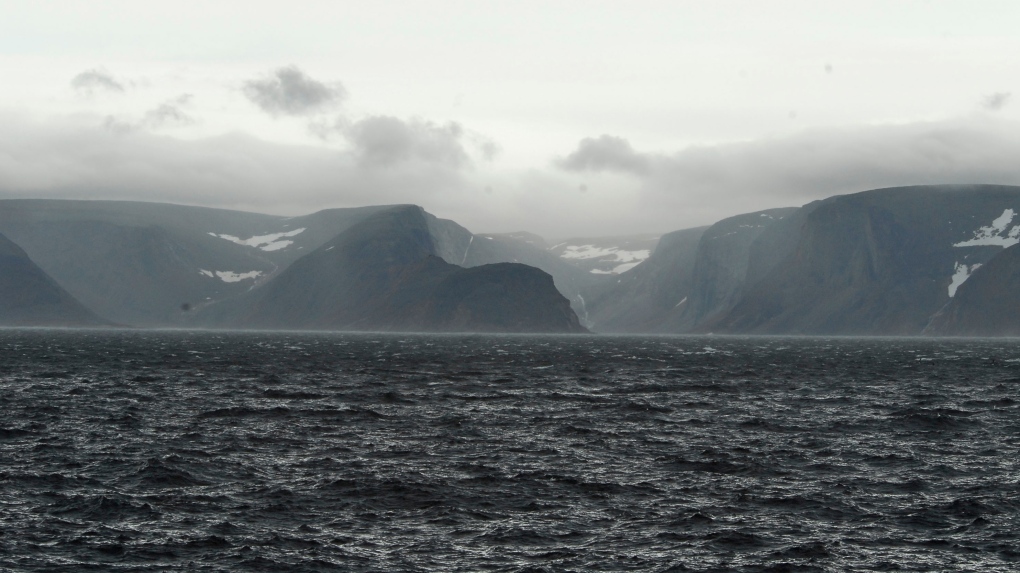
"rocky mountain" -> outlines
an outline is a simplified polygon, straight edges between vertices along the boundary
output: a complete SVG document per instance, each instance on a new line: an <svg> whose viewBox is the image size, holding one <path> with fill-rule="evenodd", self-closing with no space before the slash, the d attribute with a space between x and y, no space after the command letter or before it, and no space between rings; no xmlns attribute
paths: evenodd
<svg viewBox="0 0 1020 573"><path fill-rule="evenodd" d="M201 323L250 291L265 285L307 254L312 253L354 225L375 214L393 208L389 206L326 210L294 218L218 209L151 203L114 201L0 200L0 230L21 244L42 269L90 309L121 324L146 327L191 326ZM537 263L552 272L564 291L576 296L580 289L573 284L579 273L542 249L517 241L511 245L495 246L502 241L480 239L456 223L424 213L435 256L451 264L469 266L516 261ZM216 312L204 310L216 306Z"/></svg>
<svg viewBox="0 0 1020 573"><path fill-rule="evenodd" d="M1012 333L1017 255L1010 247L1020 242L1020 187L981 185L896 187L834 197L796 208L769 210L730 217L706 228L681 230L661 237L578 238L553 244L531 233L474 234L452 221L439 219L412 205L326 210L296 218L214 209L133 202L0 200L0 232L22 247L26 259L70 300L97 316L125 325L408 330L578 331L582 325L604 332L883 335Z"/></svg>
<svg viewBox="0 0 1020 573"><path fill-rule="evenodd" d="M136 326L180 326L187 323L189 311L242 294L378 208L328 210L302 217L289 218L227 210L138 202L90 201L0 200L0 231L19 244L42 269L87 307L118 323Z"/></svg>
<svg viewBox="0 0 1020 573"><path fill-rule="evenodd" d="M930 335L969 336L1020 336L1020 245L1011 245L993 257L985 264L973 264L965 268L963 263L957 267L962 282L951 283L950 288L955 288L955 294L947 305L937 313L923 333Z"/></svg>
<svg viewBox="0 0 1020 573"><path fill-rule="evenodd" d="M432 234L438 223L417 206L400 206L381 211L363 219L291 265L272 280L212 314L214 324L245 327L350 330L532 332L584 332L566 298L557 291L550 275L536 268L514 263L490 264L466 268L446 262L439 254L450 249L449 234L445 245Z"/></svg>
<svg viewBox="0 0 1020 573"><path fill-rule="evenodd" d="M594 330L610 332L639 332L775 334L916 335L923 333L1007 332L1013 311L1007 305L1014 256L1003 249L1020 242L1020 187L981 185L948 185L881 189L826 199L797 208L771 210L730 217L702 231L695 229L665 235L650 258L592 293L588 308ZM1000 308L999 322L988 322L995 308ZM970 274L983 278L968 286ZM977 328L981 321L993 326Z"/></svg>
<svg viewBox="0 0 1020 573"><path fill-rule="evenodd" d="M607 332L648 332L677 333L688 332L700 324L732 308L745 288L751 261L750 248L765 230L798 210L791 208L755 212L725 219L709 227L678 231L663 236L649 259L623 274L610 285L600 290L590 306L593 328Z"/></svg>
<svg viewBox="0 0 1020 573"><path fill-rule="evenodd" d="M697 327L703 331L746 333L875 335L919 335L938 311L947 305L972 272L1002 252L1003 248L1020 242L1020 225L1014 225L1015 214L1020 211L1020 187L981 185L891 188L835 197L805 206L791 220L797 224L783 225L768 239L770 248L783 256L757 262L756 282L747 288L730 311ZM751 247L752 258L763 249Z"/></svg>
<svg viewBox="0 0 1020 573"><path fill-rule="evenodd" d="M691 290L693 270L699 243L706 227L673 232L662 236L647 260L607 282L591 289L587 310L591 328L601 332L679 332L678 321L683 312L683 307Z"/></svg>
<svg viewBox="0 0 1020 573"><path fill-rule="evenodd" d="M29 258L26 252L0 233L0 326L46 326L79 327L108 326L112 324L87 309L62 288Z"/></svg>

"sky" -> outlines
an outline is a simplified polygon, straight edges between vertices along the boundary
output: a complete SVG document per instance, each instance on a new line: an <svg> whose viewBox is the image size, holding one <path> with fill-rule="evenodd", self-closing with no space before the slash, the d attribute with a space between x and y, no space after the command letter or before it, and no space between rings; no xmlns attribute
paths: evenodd
<svg viewBox="0 0 1020 573"><path fill-rule="evenodd" d="M550 238L660 233L708 224L739 213L802 204L831 195L897 185L952 183L1020 183L1020 4L1007 1L641 1L556 0L503 2L438 0L260 2L7 0L0 6L0 196L160 201L293 215L334 207L414 202L475 232L531 231Z"/></svg>

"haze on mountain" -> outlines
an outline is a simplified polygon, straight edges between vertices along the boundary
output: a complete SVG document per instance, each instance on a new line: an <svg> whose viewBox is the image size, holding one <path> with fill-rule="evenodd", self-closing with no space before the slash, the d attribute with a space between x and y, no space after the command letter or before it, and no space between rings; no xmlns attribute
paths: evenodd
<svg viewBox="0 0 1020 573"><path fill-rule="evenodd" d="M89 9L69 0L46 4L11 2L0 8L0 68L6 84L0 96L0 197L145 200L297 216L329 208L412 203L478 233L534 232L555 244L564 238L651 235L704 226L741 213L801 205L835 195L900 185L1020 182L1014 57L1020 42L1009 24L1020 8L1009 2L828 2L642 3L640 7L574 1L469 6L449 0L402 4L293 2L284 10L238 2L109 2Z"/></svg>

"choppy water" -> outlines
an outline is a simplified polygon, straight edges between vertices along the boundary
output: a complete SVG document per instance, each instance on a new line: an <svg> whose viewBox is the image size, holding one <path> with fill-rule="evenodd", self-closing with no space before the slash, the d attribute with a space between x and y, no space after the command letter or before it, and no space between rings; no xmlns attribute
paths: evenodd
<svg viewBox="0 0 1020 573"><path fill-rule="evenodd" d="M690 571L1016 570L1020 565L1020 346L1017 341L458 336L0 331L0 571L149 571L189 569L215 571Z"/></svg>

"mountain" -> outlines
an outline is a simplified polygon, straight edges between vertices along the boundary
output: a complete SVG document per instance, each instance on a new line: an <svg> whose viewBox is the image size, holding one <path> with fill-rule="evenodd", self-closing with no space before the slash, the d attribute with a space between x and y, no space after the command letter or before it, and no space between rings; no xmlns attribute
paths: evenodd
<svg viewBox="0 0 1020 573"><path fill-rule="evenodd" d="M300 259L266 283L214 313L215 320L242 327L390 331L579 332L584 332L566 298L556 290L551 276L540 270L520 264L504 263L465 268L446 262L438 253L448 247L432 235L438 222L417 206L401 206L380 211L349 227L330 241Z"/></svg>
<svg viewBox="0 0 1020 573"><path fill-rule="evenodd" d="M923 333L933 335L972 336L1020 336L1020 245L1013 245L1003 250L984 265L976 264L969 267L959 266L960 274L971 273L963 282L958 284L955 293L950 302L936 314Z"/></svg>
<svg viewBox="0 0 1020 573"><path fill-rule="evenodd" d="M592 289L587 307L588 315L591 327L600 332L668 332L676 330L675 324L690 293L692 272L699 243L706 227L673 232L662 236L647 260L615 277L609 282Z"/></svg>
<svg viewBox="0 0 1020 573"><path fill-rule="evenodd" d="M88 308L119 323L147 327L188 325L191 310L242 294L367 215L376 212L380 207L326 210L307 216L290 218L227 210L152 203L112 201L0 200L0 231L22 246L32 259L48 274Z"/></svg>
<svg viewBox="0 0 1020 573"><path fill-rule="evenodd" d="M0 326L66 326L70 327L109 326L109 322L100 318L86 308L62 288L29 258L26 252L0 233Z"/></svg>
<svg viewBox="0 0 1020 573"><path fill-rule="evenodd" d="M19 243L39 266L86 306L119 323L143 327L192 326L207 323L210 316L223 314L233 301L271 281L298 260L321 247L352 226L393 206L329 209L296 218L200 207L121 201L5 200L0 201L0 230ZM433 254L448 263L469 267L505 262L532 263L553 275L561 290L577 300L585 274L537 247L515 238L489 239L479 237L452 221L440 219L423 212L432 241Z"/></svg>
<svg viewBox="0 0 1020 573"><path fill-rule="evenodd" d="M689 331L698 325L731 308L738 300L744 288L751 263L750 251L753 244L766 230L798 210L791 208L762 211L730 217L707 227L679 231L662 236L651 257L624 273L608 287L600 290L589 307L593 327L603 332L635 332L680 333Z"/></svg>
<svg viewBox="0 0 1020 573"><path fill-rule="evenodd" d="M807 205L790 219L796 224L779 225L776 234L762 236L780 256L763 257L763 267L749 272L757 279L728 313L697 326L700 331L778 334L920 335L938 311L949 303L971 272L1020 240L1020 226L1012 223L1020 208L1020 187L985 185L950 185L890 188L834 197ZM752 246L751 259L763 251Z"/></svg>
<svg viewBox="0 0 1020 573"><path fill-rule="evenodd" d="M603 281L605 277L594 275L551 252L543 239L535 234L519 232L519 233L469 235L460 256L446 261L467 267L504 262L520 263L540 269L552 276L557 289L569 300L574 311L583 319L586 313L584 293L593 285Z"/></svg>
<svg viewBox="0 0 1020 573"><path fill-rule="evenodd" d="M689 330L732 308L739 300L748 285L748 278L754 259L751 255L752 247L768 229L783 222L786 218L796 212L797 208L780 208L740 215L722 220L708 228L700 238L691 274L688 300L676 309L682 313L673 322L675 332Z"/></svg>

